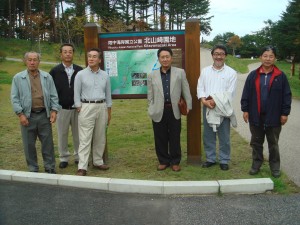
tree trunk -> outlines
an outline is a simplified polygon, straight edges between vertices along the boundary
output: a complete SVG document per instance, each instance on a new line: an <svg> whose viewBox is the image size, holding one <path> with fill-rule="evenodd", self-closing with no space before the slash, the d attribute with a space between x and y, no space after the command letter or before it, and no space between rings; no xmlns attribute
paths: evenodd
<svg viewBox="0 0 300 225"><path fill-rule="evenodd" d="M165 9L165 4L164 0L161 0L161 11L160 20L160 24L161 30L165 30L165 19L166 21L165 15L165 11L164 7Z"/></svg>
<svg viewBox="0 0 300 225"><path fill-rule="evenodd" d="M12 34L11 25L12 16L11 9L11 1L13 0L9 0L8 4L9 10L8 8L9 16L9 22L10 28L8 30L8 38L11 38Z"/></svg>
<svg viewBox="0 0 300 225"><path fill-rule="evenodd" d="M154 9L154 29L157 30L158 30L158 23L159 25L158 18L158 0L155 0L154 3L154 7L153 5Z"/></svg>
<svg viewBox="0 0 300 225"><path fill-rule="evenodd" d="M24 33L25 39L31 39L32 41L32 34L31 17L31 0L25 0L24 3L24 13L25 27L25 31Z"/></svg>
<svg viewBox="0 0 300 225"><path fill-rule="evenodd" d="M61 12L62 18L64 13L63 6L63 0L60 0L61 10Z"/></svg>
<svg viewBox="0 0 300 225"><path fill-rule="evenodd" d="M126 6L125 4L126 11L126 15L125 13L126 17L126 25L128 26L130 21L128 20L130 19L129 14L129 0L126 0Z"/></svg>
<svg viewBox="0 0 300 225"><path fill-rule="evenodd" d="M137 1L133 0L132 8L133 12L133 22L137 21L136 20L136 16L135 18L136 14L135 16L136 12L136 2Z"/></svg>
<svg viewBox="0 0 300 225"><path fill-rule="evenodd" d="M56 42L57 38L57 30L56 26L55 11L56 0L51 0L50 4L51 4L50 22L51 27L52 29L52 33L51 40L54 42Z"/></svg>
<svg viewBox="0 0 300 225"><path fill-rule="evenodd" d="M10 38L14 38L15 36L15 31L16 25L15 27L16 21L16 1L14 0L9 0L8 6L9 8L9 24L8 37Z"/></svg>

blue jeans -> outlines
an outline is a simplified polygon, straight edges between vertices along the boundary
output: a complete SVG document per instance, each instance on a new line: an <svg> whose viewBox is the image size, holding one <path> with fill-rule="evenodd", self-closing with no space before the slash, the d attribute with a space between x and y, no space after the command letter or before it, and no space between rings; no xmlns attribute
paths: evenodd
<svg viewBox="0 0 300 225"><path fill-rule="evenodd" d="M224 118L223 121L217 129L217 132L214 132L212 127L209 126L206 119L206 107L203 107L203 122L204 128L203 137L204 149L206 156L206 161L211 162L216 162L216 138L218 135L219 145L219 162L222 164L227 164L230 160L231 145L230 144L230 119L228 118Z"/></svg>

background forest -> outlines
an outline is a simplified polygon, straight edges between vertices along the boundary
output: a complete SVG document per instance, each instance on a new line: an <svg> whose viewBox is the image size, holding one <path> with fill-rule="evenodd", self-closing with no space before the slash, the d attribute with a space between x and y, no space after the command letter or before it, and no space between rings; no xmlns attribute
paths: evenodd
<svg viewBox="0 0 300 225"><path fill-rule="evenodd" d="M210 0L64 0L2 0L0 6L0 37L23 39L33 42L45 41L53 43L69 42L79 46L83 44L83 27L86 23L91 22L97 23L101 28L101 32L147 31L150 30L180 30L184 29L185 20L191 18L198 18L199 20L202 34L208 34L214 29L210 25L212 16L208 16L210 8ZM262 46L269 45L273 45L277 47L279 55L279 59L287 59L291 61L299 61L300 48L300 0L290 0L287 8L282 11L281 19L277 21L268 20L263 22L267 25L262 29L251 33L241 37L229 31L225 33L217 35L211 42L201 38L202 46L210 47L215 44L221 43L227 46L231 54L242 58L257 57Z"/></svg>

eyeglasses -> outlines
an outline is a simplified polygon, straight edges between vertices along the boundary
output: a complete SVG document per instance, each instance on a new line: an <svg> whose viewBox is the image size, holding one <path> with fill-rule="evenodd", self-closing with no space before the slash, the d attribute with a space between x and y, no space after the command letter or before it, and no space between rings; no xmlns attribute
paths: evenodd
<svg viewBox="0 0 300 225"><path fill-rule="evenodd" d="M225 55L225 53L223 52L220 53L216 52L212 54L214 55L212 56L216 57L219 56L224 57Z"/></svg>

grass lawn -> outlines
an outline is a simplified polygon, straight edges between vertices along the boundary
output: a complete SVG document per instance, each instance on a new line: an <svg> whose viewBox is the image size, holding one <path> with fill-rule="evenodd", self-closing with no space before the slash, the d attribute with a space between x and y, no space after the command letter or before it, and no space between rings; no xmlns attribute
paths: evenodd
<svg viewBox="0 0 300 225"><path fill-rule="evenodd" d="M60 62L60 56L59 52L60 44L57 44L49 42L43 42L39 43L37 42L31 43L31 41L27 40L16 39L0 38L0 51L4 52L5 53L7 57L16 58L22 59L24 57L24 53L28 51L35 51L41 53L41 60L44 61L56 62ZM84 50L83 46L80 47L75 49L74 59L74 63L81 64L79 65L84 65Z"/></svg>
<svg viewBox="0 0 300 225"><path fill-rule="evenodd" d="M233 128L231 132L232 150L232 157L229 171L223 171L217 166L207 169L201 168L199 161L199 165L189 165L186 163L187 153L186 117L182 117L182 132L181 136L182 144L182 171L178 173L174 172L169 169L165 171L157 171L156 169L158 162L155 154L153 133L151 121L147 114L147 103L146 99L131 99L129 100L113 100L112 117L111 123L107 130L108 162L111 168L109 171L100 171L90 166L88 170L88 175L92 176L133 179L179 181L190 180L202 181L209 180L240 179L270 177L270 172L267 161L263 166L260 173L254 176L248 175L248 171L251 165L251 150L248 142L242 138ZM13 113L10 101L10 90L11 78L15 73L25 69L24 63L4 61L0 63L0 106L1 110L0 125L0 169L27 171L23 149L18 119ZM300 192L300 188L293 184L284 173L279 179L271 178L275 184L275 193L289 193ZM58 168L59 159L58 159L56 126L54 124L53 129L55 149L57 161L57 172L60 174L66 174L75 175L77 168L72 159L68 168L62 170ZM39 163L41 173L43 170L42 160L38 143ZM42 64L40 68L48 72L52 66ZM69 138L69 146L72 150L71 135ZM202 149L202 161L206 160Z"/></svg>

